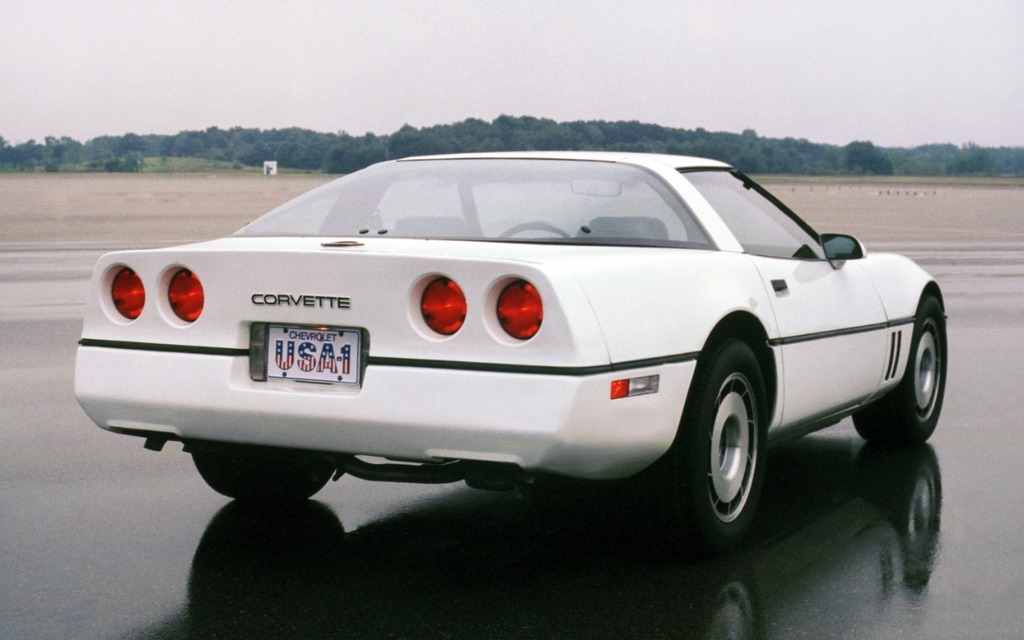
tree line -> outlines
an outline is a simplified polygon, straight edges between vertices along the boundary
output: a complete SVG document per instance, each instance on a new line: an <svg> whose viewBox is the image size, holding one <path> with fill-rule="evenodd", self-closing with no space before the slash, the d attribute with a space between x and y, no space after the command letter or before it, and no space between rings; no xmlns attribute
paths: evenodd
<svg viewBox="0 0 1024 640"><path fill-rule="evenodd" d="M464 152L539 150L590 150L663 153L717 158L751 174L959 176L966 175L1024 175L1024 147L987 148L976 145L931 144L912 148L882 148L868 141L854 141L844 146L815 143L802 139L761 137L752 129L737 133L682 129L630 121L589 121L557 122L548 118L501 116L490 122L472 118L457 123L418 128L407 125L388 135L369 133L356 137L345 132L324 133L298 128L264 130L240 127L185 131L172 135L141 135L101 136L82 143L68 137L46 137L43 143L31 141L12 146L0 135L0 171L88 171L135 172L151 166L155 159L192 158L224 163L232 168L261 167L265 160L275 160L282 169L331 173L349 173L379 161L418 155Z"/></svg>

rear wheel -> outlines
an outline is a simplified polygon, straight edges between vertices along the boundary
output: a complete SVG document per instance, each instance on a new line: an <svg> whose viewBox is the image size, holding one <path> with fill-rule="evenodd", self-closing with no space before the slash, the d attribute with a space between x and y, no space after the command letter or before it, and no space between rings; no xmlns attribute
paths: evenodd
<svg viewBox="0 0 1024 640"><path fill-rule="evenodd" d="M894 444L912 444L925 442L935 430L943 402L946 377L947 346L944 311L937 299L929 295L922 299L917 313L907 369L899 385L876 403L853 416L854 424L859 434L866 440Z"/></svg>
<svg viewBox="0 0 1024 640"><path fill-rule="evenodd" d="M745 343L730 338L706 349L691 388L677 437L671 448L648 472L648 485L657 527L673 548L686 555L705 556L724 552L735 546L750 528L759 499L765 473L767 406L762 373L754 353Z"/></svg>
<svg viewBox="0 0 1024 640"><path fill-rule="evenodd" d="M237 445L205 445L192 448L191 452L195 466L208 485L216 491L228 497L251 502L290 502L306 500L323 488L334 472L335 465L326 457L312 452L283 450Z"/></svg>

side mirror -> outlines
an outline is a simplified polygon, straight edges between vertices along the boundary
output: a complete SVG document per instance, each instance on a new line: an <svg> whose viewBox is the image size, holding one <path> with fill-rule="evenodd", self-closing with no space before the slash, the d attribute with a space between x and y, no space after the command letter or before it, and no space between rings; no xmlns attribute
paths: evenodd
<svg viewBox="0 0 1024 640"><path fill-rule="evenodd" d="M820 238L825 255L835 268L841 268L846 260L854 260L863 258L866 254L864 247L857 239L851 236L842 234L821 234Z"/></svg>

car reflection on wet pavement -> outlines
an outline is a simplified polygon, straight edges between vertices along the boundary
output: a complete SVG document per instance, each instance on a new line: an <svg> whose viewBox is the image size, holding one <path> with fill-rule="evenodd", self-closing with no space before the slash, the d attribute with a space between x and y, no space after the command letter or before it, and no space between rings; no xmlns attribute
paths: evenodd
<svg viewBox="0 0 1024 640"><path fill-rule="evenodd" d="M850 621L858 625L868 611L875 619L905 616L925 596L939 541L941 482L936 456L929 446L894 452L863 447L852 438L810 438L776 450L762 515L751 540L737 554L697 565L670 563L630 521L630 493L626 487L562 486L545 490L543 497L458 492L347 533L332 508L318 501L281 510L228 503L210 522L193 556L185 608L150 627L129 631L124 637L328 637L342 633L349 637L691 637L842 636ZM609 525L608 512L623 516ZM834 584L843 584L839 599Z"/></svg>

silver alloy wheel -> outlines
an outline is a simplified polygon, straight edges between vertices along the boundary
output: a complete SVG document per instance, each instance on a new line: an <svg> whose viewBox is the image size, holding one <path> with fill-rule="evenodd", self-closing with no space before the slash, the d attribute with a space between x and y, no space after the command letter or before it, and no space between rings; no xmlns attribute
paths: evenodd
<svg viewBox="0 0 1024 640"><path fill-rule="evenodd" d="M936 397L940 387L941 365L942 356L937 338L938 329L934 320L930 318L922 326L922 331L915 356L914 367L914 387L916 398L917 415L922 422L928 420L935 405Z"/></svg>
<svg viewBox="0 0 1024 640"><path fill-rule="evenodd" d="M756 401L748 379L740 373L733 373L724 382L716 399L715 419L712 425L708 479L709 496L716 515L722 522L731 522L739 516L750 493L757 461L758 430Z"/></svg>

